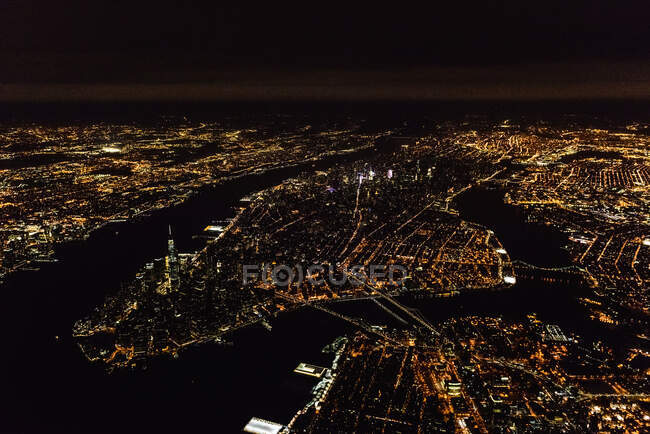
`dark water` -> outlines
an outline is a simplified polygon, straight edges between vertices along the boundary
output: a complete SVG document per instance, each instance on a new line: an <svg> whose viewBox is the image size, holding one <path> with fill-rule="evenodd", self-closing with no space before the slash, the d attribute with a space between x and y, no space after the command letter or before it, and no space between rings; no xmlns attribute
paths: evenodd
<svg viewBox="0 0 650 434"><path fill-rule="evenodd" d="M526 222L525 213L518 208L503 203L504 192L499 189L490 189L483 187L475 187L460 195L456 200L457 207L463 219L481 224L493 230L508 252L512 259L518 259L533 265L544 267L558 267L572 265L568 252L562 248L568 241L567 236L555 229L541 225Z"/></svg>

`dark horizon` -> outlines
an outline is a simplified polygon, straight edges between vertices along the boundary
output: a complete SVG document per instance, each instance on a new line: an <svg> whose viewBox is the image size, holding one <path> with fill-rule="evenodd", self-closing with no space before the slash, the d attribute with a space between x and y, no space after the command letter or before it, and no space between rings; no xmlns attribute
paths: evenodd
<svg viewBox="0 0 650 434"><path fill-rule="evenodd" d="M514 100L632 99L643 100L650 99L650 62L611 64L546 64L511 66L495 68L439 67L350 70L305 68L298 70L275 68L251 70L241 68L195 71L173 71L155 80L146 79L94 82L58 81L6 82L0 85L0 102L95 101L316 101L375 101Z"/></svg>

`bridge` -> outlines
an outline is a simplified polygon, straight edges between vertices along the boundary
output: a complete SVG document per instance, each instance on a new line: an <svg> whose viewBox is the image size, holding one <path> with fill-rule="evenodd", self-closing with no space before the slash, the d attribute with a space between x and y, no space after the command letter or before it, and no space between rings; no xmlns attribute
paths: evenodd
<svg viewBox="0 0 650 434"><path fill-rule="evenodd" d="M321 304L313 303L309 305L316 309L320 310L345 321L350 323L356 327L363 330L371 335L375 335L385 340L390 342L394 345L399 346L404 346L404 343L401 342L375 328L371 327L370 325L334 311L326 307Z"/></svg>
<svg viewBox="0 0 650 434"><path fill-rule="evenodd" d="M650 400L650 394L644 394L640 393L634 394L597 394L585 393L581 392L579 398L578 396L577 401L581 401L590 399L607 398L625 399L638 400Z"/></svg>

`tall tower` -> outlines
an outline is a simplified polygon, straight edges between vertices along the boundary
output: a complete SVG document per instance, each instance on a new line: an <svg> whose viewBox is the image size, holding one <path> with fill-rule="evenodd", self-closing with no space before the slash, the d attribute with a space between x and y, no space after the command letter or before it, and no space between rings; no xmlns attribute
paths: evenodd
<svg viewBox="0 0 650 434"><path fill-rule="evenodd" d="M174 291L178 289L179 279L179 264L177 251L175 247L171 229L171 225L169 225L168 251L167 262L167 270L169 278L169 282L171 290Z"/></svg>

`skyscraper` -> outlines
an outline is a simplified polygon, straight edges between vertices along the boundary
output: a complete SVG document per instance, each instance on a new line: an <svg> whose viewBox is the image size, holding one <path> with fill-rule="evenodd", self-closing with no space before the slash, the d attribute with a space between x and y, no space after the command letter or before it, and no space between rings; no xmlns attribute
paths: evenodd
<svg viewBox="0 0 650 434"><path fill-rule="evenodd" d="M178 254L174 244L174 241L172 236L171 225L169 225L168 251L167 260L167 269L169 281L170 288L173 292L178 289L179 279L179 269Z"/></svg>

